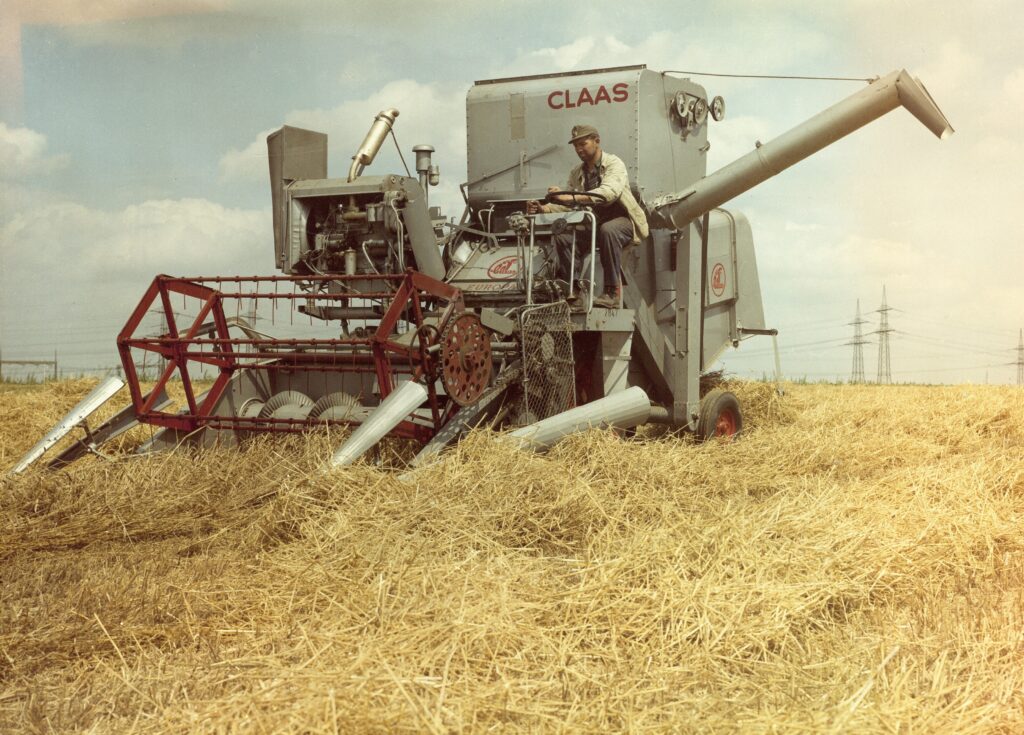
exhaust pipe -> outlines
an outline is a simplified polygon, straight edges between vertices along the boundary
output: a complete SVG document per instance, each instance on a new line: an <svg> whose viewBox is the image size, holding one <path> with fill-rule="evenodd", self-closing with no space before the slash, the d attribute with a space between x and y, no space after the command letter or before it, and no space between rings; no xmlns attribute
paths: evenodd
<svg viewBox="0 0 1024 735"><path fill-rule="evenodd" d="M360 176L365 166L371 164L390 131L399 113L397 109L392 108L381 111L376 117L362 144L353 157L353 162L350 168L347 181L352 182Z"/></svg>
<svg viewBox="0 0 1024 735"><path fill-rule="evenodd" d="M593 428L631 428L647 422L651 413L651 404L648 396L642 388L635 386L609 396L572 409L511 432L507 437L522 449L545 450L567 435Z"/></svg>
<svg viewBox="0 0 1024 735"><path fill-rule="evenodd" d="M351 464L373 446L427 399L427 389L422 385L413 381L408 381L390 393L367 418L334 453L329 464L329 469Z"/></svg>
<svg viewBox="0 0 1024 735"><path fill-rule="evenodd" d="M659 197L652 202L652 226L682 229L699 216L717 207L900 106L904 107L941 140L955 132L921 82L912 77L906 70L897 70L871 83L863 89L790 130L701 180L683 192Z"/></svg>

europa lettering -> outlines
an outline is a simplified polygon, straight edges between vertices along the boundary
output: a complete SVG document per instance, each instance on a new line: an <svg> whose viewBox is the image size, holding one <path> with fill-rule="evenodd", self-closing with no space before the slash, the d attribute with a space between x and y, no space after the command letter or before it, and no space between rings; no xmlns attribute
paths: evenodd
<svg viewBox="0 0 1024 735"><path fill-rule="evenodd" d="M547 96L547 104L553 109L572 109L586 105L593 106L602 103L624 102L629 99L628 83L621 82L611 86L611 93L605 85L601 85L594 92L589 88L585 87L576 92L569 90L554 90Z"/></svg>

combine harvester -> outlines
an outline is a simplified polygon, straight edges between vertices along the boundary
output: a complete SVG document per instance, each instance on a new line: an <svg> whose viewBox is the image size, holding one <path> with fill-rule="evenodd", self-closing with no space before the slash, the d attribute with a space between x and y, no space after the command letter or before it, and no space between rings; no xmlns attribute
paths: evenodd
<svg viewBox="0 0 1024 735"><path fill-rule="evenodd" d="M48 465L61 467L139 422L160 428L141 451L236 441L255 431L299 432L329 424L359 425L332 457L334 467L353 462L386 435L412 437L425 445L413 464L423 464L482 420L511 428L524 445L545 447L571 432L591 426L630 427L656 420L704 437L735 435L743 425L736 396L717 389L702 394L701 381L725 349L752 335L776 335L765 323L751 228L742 214L719 208L731 199L901 105L941 139L953 130L922 84L905 71L895 71L709 176L706 172L709 121L722 119L726 106L690 80L634 66L569 73L479 81L467 93L468 182L461 187L467 204L458 226L428 205L428 188L439 180L430 145L414 146L417 176L364 175L400 114L392 108L377 115L344 180L327 178L327 135L287 126L268 136L276 264L283 276L156 277L117 339L132 404L93 432L84 424L88 415L123 385L117 378L102 383L14 468L20 472L77 425L86 435ZM548 184L563 180L577 159L564 137L574 123L595 125L606 147L625 161L636 198L648 213L651 235L623 255L625 282L619 309L594 306L594 284L602 282L596 249L596 217L587 206L563 213L526 214L526 201L545 197ZM556 279L551 234L566 232L590 257L572 304ZM145 394L136 369L141 351L167 361L154 389ZM263 304L288 336L265 334L240 315ZM152 308L163 312L168 331L158 337L139 336L142 319ZM170 410L165 385L177 375L187 404L177 412ZM213 386L201 395L192 386L200 368L215 371ZM318 325L295 337L295 319ZM182 321L178 307L193 315Z"/></svg>

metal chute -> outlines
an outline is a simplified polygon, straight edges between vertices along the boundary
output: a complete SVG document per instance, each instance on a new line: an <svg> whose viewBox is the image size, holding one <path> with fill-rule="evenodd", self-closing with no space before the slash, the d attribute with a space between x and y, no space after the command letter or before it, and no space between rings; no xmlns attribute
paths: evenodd
<svg viewBox="0 0 1024 735"><path fill-rule="evenodd" d="M427 400L428 392L421 384L409 380L390 393L370 415L335 452L330 461L330 468L349 465L361 456Z"/></svg>
<svg viewBox="0 0 1024 735"><path fill-rule="evenodd" d="M642 388L635 386L609 396L555 415L511 432L507 439L516 443L519 447L540 450L549 448L566 435L594 428L610 428L628 429L647 422L651 413L650 399Z"/></svg>
<svg viewBox="0 0 1024 735"><path fill-rule="evenodd" d="M47 451L78 426L85 426L86 419L119 391L126 383L118 377L108 377L98 385L66 414L57 425L29 450L10 471L10 474L19 474L29 467Z"/></svg>

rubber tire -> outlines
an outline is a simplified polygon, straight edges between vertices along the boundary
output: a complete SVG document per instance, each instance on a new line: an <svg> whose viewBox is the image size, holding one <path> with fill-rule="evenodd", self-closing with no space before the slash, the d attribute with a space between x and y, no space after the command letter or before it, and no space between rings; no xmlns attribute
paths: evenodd
<svg viewBox="0 0 1024 735"><path fill-rule="evenodd" d="M718 389L714 389L705 395L701 400L699 417L696 430L696 436L702 442L716 437L731 442L742 432L743 420L739 402L736 396L731 392ZM724 414L731 414L733 431L728 434L720 434L720 421Z"/></svg>

